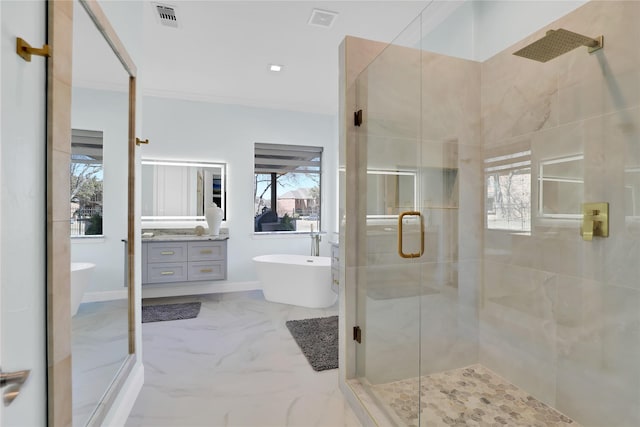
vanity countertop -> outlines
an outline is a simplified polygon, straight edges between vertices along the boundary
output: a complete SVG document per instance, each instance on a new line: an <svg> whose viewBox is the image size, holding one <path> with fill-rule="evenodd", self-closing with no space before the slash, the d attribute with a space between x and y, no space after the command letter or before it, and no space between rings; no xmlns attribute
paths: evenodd
<svg viewBox="0 0 640 427"><path fill-rule="evenodd" d="M155 242L178 241L220 241L229 239L229 234L222 234L217 236L211 235L204 235L200 236L194 235L156 235L152 237L142 237L142 242Z"/></svg>

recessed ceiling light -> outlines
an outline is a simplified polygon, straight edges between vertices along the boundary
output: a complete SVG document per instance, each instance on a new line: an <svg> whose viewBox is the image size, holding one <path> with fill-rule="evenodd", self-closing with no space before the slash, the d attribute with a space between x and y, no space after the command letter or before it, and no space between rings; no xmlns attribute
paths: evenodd
<svg viewBox="0 0 640 427"><path fill-rule="evenodd" d="M277 64L270 64L269 69L269 70L274 72L278 72L282 70L282 66Z"/></svg>
<svg viewBox="0 0 640 427"><path fill-rule="evenodd" d="M331 27L336 18L339 13L331 11L318 9L313 9L310 17L307 24L317 26L328 28Z"/></svg>

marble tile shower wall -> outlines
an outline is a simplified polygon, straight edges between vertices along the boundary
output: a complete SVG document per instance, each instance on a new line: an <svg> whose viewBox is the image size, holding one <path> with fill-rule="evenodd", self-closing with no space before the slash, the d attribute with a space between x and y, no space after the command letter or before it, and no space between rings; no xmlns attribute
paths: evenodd
<svg viewBox="0 0 640 427"><path fill-rule="evenodd" d="M422 262L422 279L431 286L435 284L435 293L421 295L421 376L463 367L478 362L478 280L481 270L482 236L482 197L483 193L480 108L480 63L423 51L421 57L421 94L421 134L422 166L427 169L437 167L456 169L454 185L447 191L448 183L435 180L437 185L443 188L441 197L433 198L434 191L428 183L434 179L429 173L425 173L422 197L428 224L434 225L438 235L433 253L438 254L427 262Z"/></svg>
<svg viewBox="0 0 640 427"><path fill-rule="evenodd" d="M483 281L479 315L480 363L584 425L597 426L621 426L640 425L640 305L640 218L634 192L639 189L637 176L640 166L640 3L633 1L595 1L587 4L483 63L481 71L481 106L483 151L485 157L531 149L532 221L530 234L485 229ZM579 236L580 221L545 218L538 214L538 177L540 161L583 155L584 180L582 202L610 202L610 237L586 242ZM604 34L605 48L591 56L582 47L544 64L514 56L510 54L540 37L550 28L563 28L593 37Z"/></svg>

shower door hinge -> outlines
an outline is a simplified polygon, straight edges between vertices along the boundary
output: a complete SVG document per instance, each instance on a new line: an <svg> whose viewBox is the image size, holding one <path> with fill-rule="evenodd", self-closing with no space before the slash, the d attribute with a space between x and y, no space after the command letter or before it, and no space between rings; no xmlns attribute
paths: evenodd
<svg viewBox="0 0 640 427"><path fill-rule="evenodd" d="M362 111L361 109L355 112L354 113L354 125L357 127L361 126L361 125L363 121L363 109Z"/></svg>
<svg viewBox="0 0 640 427"><path fill-rule="evenodd" d="M361 338L362 332L360 327L358 326L354 326L353 329L353 340L358 341L356 342L361 343Z"/></svg>

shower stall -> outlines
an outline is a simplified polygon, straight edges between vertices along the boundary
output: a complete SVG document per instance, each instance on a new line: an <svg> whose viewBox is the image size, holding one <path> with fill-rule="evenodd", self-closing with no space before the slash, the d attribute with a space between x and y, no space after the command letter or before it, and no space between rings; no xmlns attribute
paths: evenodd
<svg viewBox="0 0 640 427"><path fill-rule="evenodd" d="M362 421L377 425L640 426L640 47L640 1L545 2L529 1L434 1L389 45L348 37L342 45L341 139L340 144L341 386Z"/></svg>

